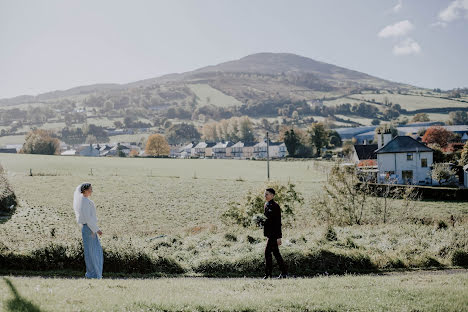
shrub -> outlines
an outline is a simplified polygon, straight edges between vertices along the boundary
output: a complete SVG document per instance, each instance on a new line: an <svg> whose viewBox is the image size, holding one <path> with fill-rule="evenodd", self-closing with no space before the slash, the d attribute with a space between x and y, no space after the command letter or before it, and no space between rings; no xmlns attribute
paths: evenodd
<svg viewBox="0 0 468 312"><path fill-rule="evenodd" d="M452 264L457 266L468 267L468 251L459 249L455 251L452 256Z"/></svg>
<svg viewBox="0 0 468 312"><path fill-rule="evenodd" d="M247 227L253 224L260 225L262 224L265 200L264 199L264 192L266 188L272 188L276 190L275 200L280 206L282 210L283 223L288 223L289 220L293 218L295 206L303 203L303 198L300 193L295 190L295 185L289 182L286 184L281 184L278 182L267 183L262 189L250 190L247 194L244 203L233 202L229 203L229 207L227 211L223 213L222 218L225 223L234 223L242 226Z"/></svg>
<svg viewBox="0 0 468 312"><path fill-rule="evenodd" d="M224 236L224 238L228 241L235 242L237 241L237 237L233 234L229 233L226 233Z"/></svg>
<svg viewBox="0 0 468 312"><path fill-rule="evenodd" d="M337 241L337 234L333 228L334 227L329 226L326 230L324 236L325 240L330 241Z"/></svg>

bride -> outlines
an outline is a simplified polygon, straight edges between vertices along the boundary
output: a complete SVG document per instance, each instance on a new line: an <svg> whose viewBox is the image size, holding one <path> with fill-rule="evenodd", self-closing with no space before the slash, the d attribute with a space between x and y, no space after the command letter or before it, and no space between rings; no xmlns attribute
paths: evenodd
<svg viewBox="0 0 468 312"><path fill-rule="evenodd" d="M103 251L97 234L102 235L102 233L97 224L96 209L93 201L89 199L93 191L90 183L83 183L77 187L74 193L74 198L73 207L75 212L77 223L82 227L82 233L86 270L85 278L92 278L101 279L102 277L103 263Z"/></svg>

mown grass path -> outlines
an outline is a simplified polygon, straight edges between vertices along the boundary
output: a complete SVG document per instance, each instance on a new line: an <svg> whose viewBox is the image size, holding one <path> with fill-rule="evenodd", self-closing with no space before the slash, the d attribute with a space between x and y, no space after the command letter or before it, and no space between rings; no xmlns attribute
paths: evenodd
<svg viewBox="0 0 468 312"><path fill-rule="evenodd" d="M376 276L333 276L304 279L271 280L251 279L166 278L154 279L105 279L100 281L80 279L13 277L3 276L0 281L0 311L7 311L466 311L468 304L468 270L453 270L451 271L417 272Z"/></svg>

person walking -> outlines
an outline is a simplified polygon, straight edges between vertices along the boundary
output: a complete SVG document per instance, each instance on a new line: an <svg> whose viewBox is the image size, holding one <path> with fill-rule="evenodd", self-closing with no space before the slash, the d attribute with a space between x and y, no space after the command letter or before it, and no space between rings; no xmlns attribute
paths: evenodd
<svg viewBox="0 0 468 312"><path fill-rule="evenodd" d="M265 274L264 279L272 278L272 254L274 255L281 271L281 273L278 278L287 278L287 269L283 259L279 251L279 247L282 243L281 238L282 238L281 223L281 208L274 200L275 190L271 188L266 189L264 194L266 202L264 206L264 214L266 218L264 222L264 236L267 237L267 243L265 249Z"/></svg>
<svg viewBox="0 0 468 312"><path fill-rule="evenodd" d="M81 226L85 261L86 267L86 271L85 278L102 279L103 263L103 252L98 235L101 237L102 233L97 224L96 210L94 202L89 199L93 191L92 187L90 183L83 183L77 187L74 193L74 200L73 205L77 223Z"/></svg>

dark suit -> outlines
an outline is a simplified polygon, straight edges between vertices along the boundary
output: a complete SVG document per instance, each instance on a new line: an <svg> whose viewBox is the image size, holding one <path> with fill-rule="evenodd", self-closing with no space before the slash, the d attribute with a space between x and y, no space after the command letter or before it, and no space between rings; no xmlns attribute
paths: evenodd
<svg viewBox="0 0 468 312"><path fill-rule="evenodd" d="M281 209L279 205L273 200L272 200L264 204L264 214L266 218L264 225L264 236L268 238L265 250L265 272L266 276L272 276L272 252L275 257L280 268L282 274L285 275L287 274L287 270L278 248L277 239L282 238L281 223Z"/></svg>

